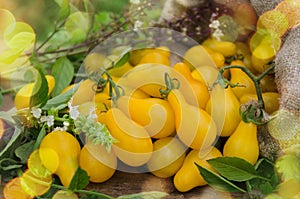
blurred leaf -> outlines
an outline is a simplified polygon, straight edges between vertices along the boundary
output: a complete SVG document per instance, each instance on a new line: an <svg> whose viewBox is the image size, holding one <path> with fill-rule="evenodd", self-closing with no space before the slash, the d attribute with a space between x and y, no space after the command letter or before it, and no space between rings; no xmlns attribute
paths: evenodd
<svg viewBox="0 0 300 199"><path fill-rule="evenodd" d="M7 171L20 168L24 165L19 162L13 159L9 158L4 158L0 160L0 171L3 170L3 171Z"/></svg>
<svg viewBox="0 0 300 199"><path fill-rule="evenodd" d="M74 43L78 43L84 41L86 38L90 27L89 16L87 13L78 11L76 12L71 14L67 19L65 24L65 28L68 35L70 36L70 40L74 42Z"/></svg>
<svg viewBox="0 0 300 199"><path fill-rule="evenodd" d="M13 49L8 49L1 52L0 57L0 62L4 63L5 64L13 64L14 60L15 62L17 58L21 55L22 51L22 48L21 50ZM15 67L17 67L16 65ZM8 68L7 70L9 70Z"/></svg>
<svg viewBox="0 0 300 199"><path fill-rule="evenodd" d="M33 140L30 141L20 146L15 150L15 154L21 161L21 163L26 163L28 158L30 154L33 150L33 148L35 141Z"/></svg>
<svg viewBox="0 0 300 199"><path fill-rule="evenodd" d="M21 32L15 35L6 43L8 47L10 47L12 49L17 49L22 51L31 49L33 47L35 40L35 35L34 33L26 32Z"/></svg>
<svg viewBox="0 0 300 199"><path fill-rule="evenodd" d="M132 194L120 196L116 199L160 199L165 197L169 195L169 194L165 192L155 191L150 191L148 192L143 192L135 194Z"/></svg>
<svg viewBox="0 0 300 199"><path fill-rule="evenodd" d="M229 180L237 181L240 182L252 179L257 177L258 176L253 165L243 159L235 157L221 157L217 158L214 158L206 161L216 170L216 171Z"/></svg>
<svg viewBox="0 0 300 199"><path fill-rule="evenodd" d="M49 90L47 81L44 74L43 73L41 69L37 68L37 75L35 84L33 88L33 94L30 99L30 107L33 107L38 105L42 105L45 103L46 103L48 96L48 90Z"/></svg>
<svg viewBox="0 0 300 199"><path fill-rule="evenodd" d="M69 0L55 0L56 3L60 6L60 10L58 16L58 23L62 22L69 16L70 12L70 7Z"/></svg>
<svg viewBox="0 0 300 199"><path fill-rule="evenodd" d="M216 173L195 163L203 178L210 186L217 190L223 191L234 192L246 192L246 191L232 183L223 177Z"/></svg>
<svg viewBox="0 0 300 199"><path fill-rule="evenodd" d="M55 80L55 86L52 92L52 96L56 96L60 94L62 90L70 84L73 78L74 74L74 68L72 64L69 60L69 59L65 57L62 57L57 60L56 61L52 69L52 75L54 76Z"/></svg>
<svg viewBox="0 0 300 199"><path fill-rule="evenodd" d="M95 14L93 31L95 31L95 32L100 30L104 24L104 26L105 26L112 22L114 20L111 17L111 13L106 11L101 11L103 12L100 12L96 14Z"/></svg>
<svg viewBox="0 0 300 199"><path fill-rule="evenodd" d="M64 93L57 96L48 100L46 104L41 108L44 110L50 110L52 108L57 108L57 107L62 105L65 104L65 107L67 103L71 98L77 90L80 84L81 83L77 83L73 88L69 90Z"/></svg>
<svg viewBox="0 0 300 199"><path fill-rule="evenodd" d="M70 190L83 189L89 184L89 175L88 177L87 172L79 167L78 167L70 183L69 188Z"/></svg>

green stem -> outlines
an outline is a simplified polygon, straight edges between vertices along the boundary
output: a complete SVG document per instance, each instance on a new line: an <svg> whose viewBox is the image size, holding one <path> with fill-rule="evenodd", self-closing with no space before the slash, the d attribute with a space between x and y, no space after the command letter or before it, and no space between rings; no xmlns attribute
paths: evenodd
<svg viewBox="0 0 300 199"><path fill-rule="evenodd" d="M75 189L74 191L73 189L73 192L85 194L89 195L93 195L101 197L103 199L114 199L114 198L108 195L98 192L86 190L79 190ZM50 185L54 188L62 190L68 190L68 188L61 185L54 184Z"/></svg>

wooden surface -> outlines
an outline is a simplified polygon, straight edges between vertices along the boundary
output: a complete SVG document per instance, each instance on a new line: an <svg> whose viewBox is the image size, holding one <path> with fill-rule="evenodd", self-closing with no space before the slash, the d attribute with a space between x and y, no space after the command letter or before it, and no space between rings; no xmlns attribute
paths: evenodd
<svg viewBox="0 0 300 199"><path fill-rule="evenodd" d="M103 183L90 183L87 189L92 189L111 196L116 197L121 195L130 194L148 191L158 191L167 192L169 195L165 199L224 199L231 198L230 194L228 193L219 192L214 190L208 186L194 188L194 189L188 192L184 193L178 192L173 185L172 178L162 179L155 176L149 173L128 173L120 171L116 171L113 177L107 181Z"/></svg>

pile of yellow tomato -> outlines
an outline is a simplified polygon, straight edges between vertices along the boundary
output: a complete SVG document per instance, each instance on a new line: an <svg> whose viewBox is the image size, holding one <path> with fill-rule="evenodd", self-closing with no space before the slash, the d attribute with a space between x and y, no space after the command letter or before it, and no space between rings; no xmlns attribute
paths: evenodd
<svg viewBox="0 0 300 199"><path fill-rule="evenodd" d="M110 179L118 168L120 162L130 167L141 168L161 178L173 177L174 185L178 191L185 192L199 186L207 184L200 174L195 163L207 168L212 169L206 160L222 156L229 156L240 157L255 165L259 155L259 148L257 138L257 128L256 124L243 122L239 114L240 105L252 100L257 100L255 87L251 79L239 69L231 69L222 75L233 83L243 85L242 87L224 88L214 83L218 76L220 68L226 65L237 65L246 67L255 74L260 74L262 66L255 62L260 58L253 58L246 44L239 42L234 43L208 39L201 44L187 50L181 62L172 63L171 54L166 47L143 49L131 51L129 60L122 66L108 70L115 83L121 87L125 94L117 99L115 103L112 103L108 85L102 92L95 93L95 82L90 79L84 80L73 97L73 106L79 105L80 114L88 114L91 107L96 106L97 121L106 125L110 133L118 141L112 145L111 151L107 151L100 143L96 145L88 141L81 149L78 141L72 134L62 131L55 131L46 135L42 141L38 150L35 155L50 173L58 176L64 186L68 187L76 169L80 166L90 177L91 182L99 183ZM272 76L266 76L261 83L261 88L267 114L271 114L279 108L279 96ZM95 52L88 55L84 63L87 72L95 71L105 61L114 59L114 52L107 56ZM238 54L243 56L243 60L234 59L227 63L225 59ZM220 136L224 138L221 147L214 147ZM166 93L162 95L170 85L174 87ZM74 85L72 85L63 91L67 91ZM265 63L260 59L260 63ZM37 178L42 177L37 174Z"/></svg>

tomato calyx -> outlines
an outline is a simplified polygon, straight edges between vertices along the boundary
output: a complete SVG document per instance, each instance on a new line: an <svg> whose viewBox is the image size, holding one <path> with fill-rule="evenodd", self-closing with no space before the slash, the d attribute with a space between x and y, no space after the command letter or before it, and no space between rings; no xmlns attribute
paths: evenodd
<svg viewBox="0 0 300 199"><path fill-rule="evenodd" d="M257 101L250 100L248 103L241 105L239 110L241 118L244 122L249 123L251 122L258 126L261 126L266 124L269 120L269 116L264 109L264 108L261 107L261 104Z"/></svg>
<svg viewBox="0 0 300 199"><path fill-rule="evenodd" d="M165 90L161 88L160 91L162 98L167 98L168 94L174 89L178 89L180 86L180 81L176 78L171 78L169 74L167 73L165 73L164 76L166 88Z"/></svg>

